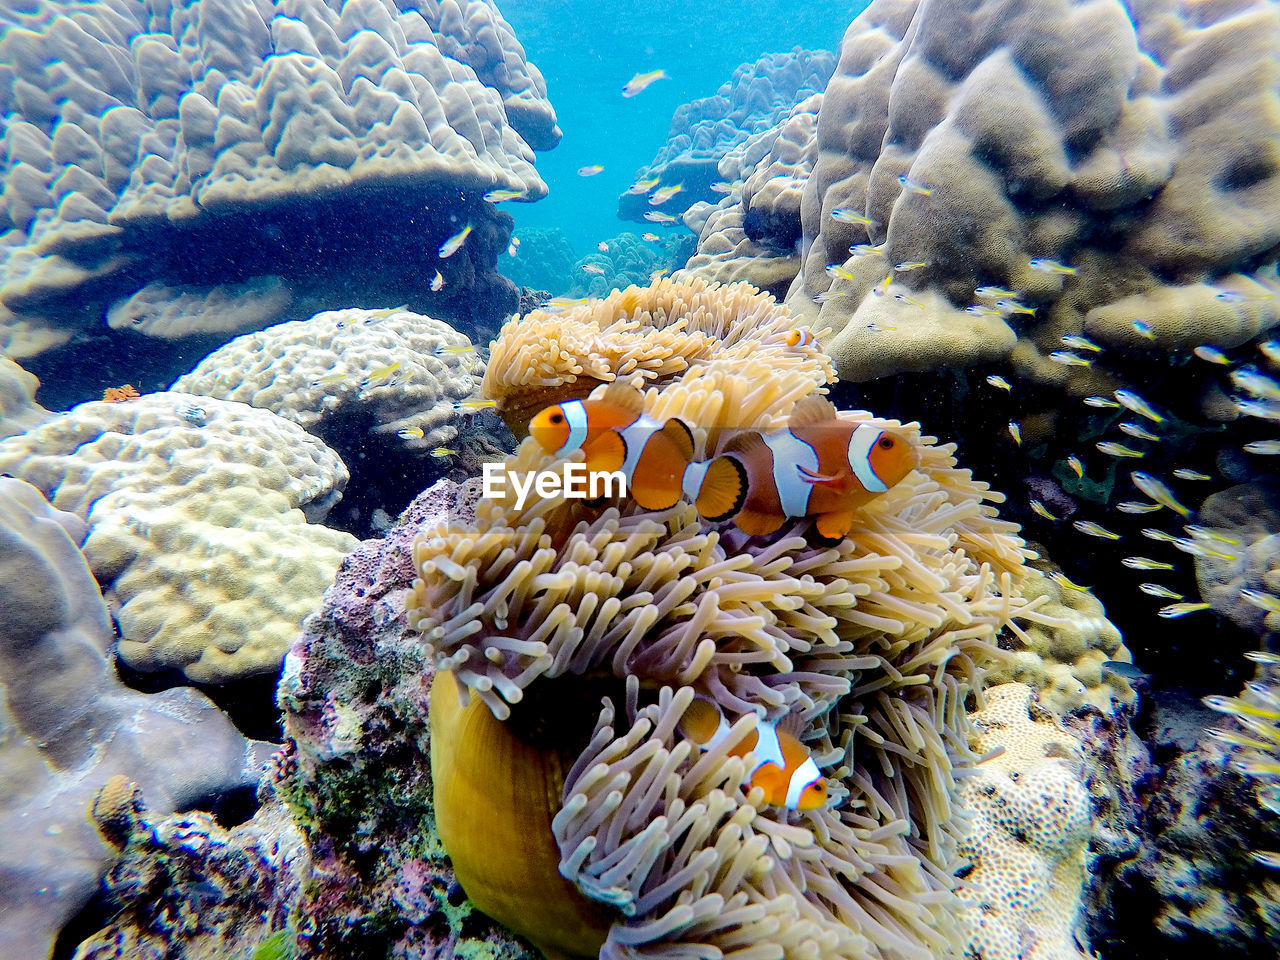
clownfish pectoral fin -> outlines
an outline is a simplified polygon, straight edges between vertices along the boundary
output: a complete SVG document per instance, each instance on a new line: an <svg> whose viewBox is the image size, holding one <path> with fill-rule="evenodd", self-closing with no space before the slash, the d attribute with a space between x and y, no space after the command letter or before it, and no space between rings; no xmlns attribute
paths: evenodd
<svg viewBox="0 0 1280 960"><path fill-rule="evenodd" d="M751 777L750 786L763 788L765 795L765 802L772 806L781 806L785 804L787 781L785 772L774 763L766 763L758 767Z"/></svg>
<svg viewBox="0 0 1280 960"><path fill-rule="evenodd" d="M788 427L791 429L838 419L838 411L832 402L825 397L815 394L810 394L796 403L788 419Z"/></svg>
<svg viewBox="0 0 1280 960"><path fill-rule="evenodd" d="M700 515L713 523L729 519L741 509L748 492L747 474L744 466L735 457L721 456L707 464L695 500L695 507Z"/></svg>
<svg viewBox="0 0 1280 960"><path fill-rule="evenodd" d="M735 525L743 532L751 536L767 536L777 531L783 524L786 518L780 514L767 513L748 509L743 509L733 519Z"/></svg>
<svg viewBox="0 0 1280 960"><path fill-rule="evenodd" d="M638 416L644 412L644 396L641 391L627 382L616 380L607 386L601 400L633 413Z"/></svg>
<svg viewBox="0 0 1280 960"><path fill-rule="evenodd" d="M621 434L613 430L606 430L587 447L585 466L589 473L603 472L607 473L620 470L627 458L627 450L626 443Z"/></svg>
<svg viewBox="0 0 1280 960"><path fill-rule="evenodd" d="M852 526L853 518L853 510L827 512L818 516L816 522L817 532L824 540L837 541L844 539Z"/></svg>
<svg viewBox="0 0 1280 960"><path fill-rule="evenodd" d="M801 465L796 465L797 471L804 482L817 485L827 485L832 484L841 479L839 476L816 473Z"/></svg>

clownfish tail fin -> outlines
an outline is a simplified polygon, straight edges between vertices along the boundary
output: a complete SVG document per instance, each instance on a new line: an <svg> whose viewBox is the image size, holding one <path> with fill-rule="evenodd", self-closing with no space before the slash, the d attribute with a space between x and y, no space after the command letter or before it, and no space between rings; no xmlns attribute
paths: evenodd
<svg viewBox="0 0 1280 960"><path fill-rule="evenodd" d="M748 495L748 479L745 467L734 456L720 456L711 461L691 465L690 472L697 468L701 476L696 489L691 495L699 515L712 522L719 522L730 518L740 511Z"/></svg>
<svg viewBox="0 0 1280 960"><path fill-rule="evenodd" d="M816 394L810 394L796 403L788 419L788 426L792 429L837 419L837 409L826 397Z"/></svg>

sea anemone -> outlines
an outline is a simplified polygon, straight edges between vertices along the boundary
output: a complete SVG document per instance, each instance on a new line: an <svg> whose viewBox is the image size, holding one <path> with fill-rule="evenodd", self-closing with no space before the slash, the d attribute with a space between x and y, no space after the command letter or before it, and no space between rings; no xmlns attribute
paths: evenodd
<svg viewBox="0 0 1280 960"><path fill-rule="evenodd" d="M519 508L513 496L481 501L474 524L426 530L414 545L417 580L407 604L409 623L420 631L439 671L432 699L432 762L439 829L463 887L476 903L553 955L567 954L771 957L861 955L927 958L965 947L953 889L964 819L953 802L956 780L973 766L964 701L979 691L982 665L996 656L995 635L1020 609L1017 595L1029 551L991 505L1003 499L956 465L953 448L921 434L919 428L845 411L841 417L890 426L916 446L918 466L906 479L861 510L848 537L831 547L810 542L808 521L792 521L771 538L754 538L704 522L687 502L650 514L619 498L598 506L533 495ZM812 370L756 358L718 358L700 364L671 385L645 393L645 411L657 420L677 415L692 427L699 457L717 453L737 429L772 429L815 385ZM805 814L767 805L750 783L751 760L730 753L764 716L794 729L826 776L831 804ZM679 721L695 696L714 702L733 725L729 739L704 753L680 735ZM504 464L512 472L547 470L558 462L529 439Z"/></svg>

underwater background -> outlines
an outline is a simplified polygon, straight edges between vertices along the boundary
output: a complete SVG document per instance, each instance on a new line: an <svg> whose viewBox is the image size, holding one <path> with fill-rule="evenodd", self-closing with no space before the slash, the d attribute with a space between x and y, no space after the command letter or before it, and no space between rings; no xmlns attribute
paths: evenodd
<svg viewBox="0 0 1280 960"><path fill-rule="evenodd" d="M909 0L615 4L504 0L0 0L0 958L827 958L996 960L1258 958L1280 956L1280 7L1268 0ZM620 475L623 491L575 490L577 468Z"/></svg>

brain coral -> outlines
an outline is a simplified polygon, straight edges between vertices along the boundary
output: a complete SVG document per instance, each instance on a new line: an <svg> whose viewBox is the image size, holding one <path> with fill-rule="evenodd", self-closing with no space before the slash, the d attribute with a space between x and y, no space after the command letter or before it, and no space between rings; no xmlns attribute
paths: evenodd
<svg viewBox="0 0 1280 960"><path fill-rule="evenodd" d="M125 403L89 402L40 427L0 442L0 470L29 481L66 510L89 523L84 552L99 581L109 587L121 633L119 656L140 671L175 669L200 682L218 682L275 670L302 620L319 599L341 557L357 542L352 536L306 521L321 519L340 495L348 473L336 455L318 440L282 417L238 403L178 393L158 393Z"/></svg>
<svg viewBox="0 0 1280 960"><path fill-rule="evenodd" d="M500 312L515 295L492 271L511 224L478 197L499 185L538 199L547 189L532 167L533 150L553 147L560 134L541 79L491 1L290 0L265 5L212 0L157 7L139 0L36 0L1 12L0 111L4 115L0 212L0 347L18 358L67 341L78 328L98 321L114 298L120 322L145 321L151 313L186 315L186 332L196 332L208 297L243 299L243 283L275 283L275 300L242 313L252 323L291 300L314 313L327 299L349 304L352 297L327 271L336 247L347 254L347 279L425 291L423 258L402 255L409 238L431 252L469 218L478 233L463 256L440 262L451 293L506 292L475 308ZM184 325L170 320L132 328L168 336ZM129 300L129 293L150 284L149 298Z"/></svg>
<svg viewBox="0 0 1280 960"><path fill-rule="evenodd" d="M829 51L795 49L790 52L764 55L753 64L742 63L715 95L680 106L673 115L667 140L647 167L637 173L636 180L659 177L663 185L683 184L685 190L659 208L666 212L677 213L691 202L711 197L710 185L717 179L734 180L736 176L725 176L724 157L785 118L795 103L823 90L835 67L835 58ZM651 208L645 194L623 193L618 202L618 218L643 222L643 214Z"/></svg>
<svg viewBox="0 0 1280 960"><path fill-rule="evenodd" d="M459 416L453 404L472 395L485 369L467 338L442 321L401 309L350 310L324 312L308 320L284 323L235 339L201 361L197 367L174 383L173 390L242 402L274 412L313 433L323 433L327 421L366 410L373 421L372 433L391 439L401 430L422 430L422 436L394 440L408 448L426 452L457 437ZM376 378L369 375L391 370Z"/></svg>
<svg viewBox="0 0 1280 960"><path fill-rule="evenodd" d="M603 945L602 956L750 954L921 958L961 951L967 939L952 892L964 822L955 805L955 778L971 766L964 701L993 655L997 631L1016 613L1026 551L988 501L1001 499L956 466L952 449L899 424L918 450L918 470L863 510L848 538L831 548L810 545L802 521L763 541L711 528L686 504L648 514L623 501L592 510L577 501L534 498L518 509L511 498L480 501L473 524L450 523L423 532L414 546L415 583L406 616L470 701L463 708L440 678L432 697L432 751L437 824L461 881L473 901L542 945L579 952ZM767 358L721 357L692 367L675 381L646 392L646 413L658 419L679 415L692 425L700 455L720 450L737 427L769 428L815 386L806 369L783 369ZM792 816L747 788L745 764L719 748L698 756L676 725L696 692L717 702L744 737L759 712L788 716L823 768L838 805ZM553 758L533 779L537 803L519 803L521 770L504 763L541 743ZM545 874L515 891L501 850L519 843L523 864L544 864ZM556 462L527 440L505 464L512 471L550 469ZM504 788L479 790L467 770L496 756ZM556 929L557 911L584 918L595 903L596 931ZM570 878L587 906L566 905L553 894ZM602 693L610 699L591 731L590 719ZM553 841L535 825L550 820Z"/></svg>
<svg viewBox="0 0 1280 960"><path fill-rule="evenodd" d="M0 956L49 957L60 929L90 902L114 856L88 816L100 787L123 773L143 786L159 815L253 786L272 745L247 741L203 694L185 687L148 695L124 687L112 663L113 632L110 615L77 543L85 534L82 519L51 507L35 488L20 480L0 477L0 770L4 770L0 801Z"/></svg>
<svg viewBox="0 0 1280 960"><path fill-rule="evenodd" d="M1076 944L1086 853L1091 832L1091 801L1084 783L1084 765L1078 744L1044 707L1032 701L1030 687L1010 682L987 690L985 706L969 716L977 729L973 747L982 754L1000 748L1004 753L986 760L960 787L961 802L974 812L972 827L962 842L961 852L972 864L965 916L973 928L966 956L978 960L1084 960L1087 956Z"/></svg>
<svg viewBox="0 0 1280 960"><path fill-rule="evenodd" d="M815 163L803 186L804 264L787 303L837 331L829 347L842 377L862 379L1011 359L1018 375L1058 387L1069 379L1083 395L1101 374L1046 362L1062 335L1084 335L1162 363L1167 351L1202 344L1237 345L1278 322L1274 253L1280 238L1280 169L1273 147L1280 130L1274 50L1280 42L1280 14L1270 2L1183 5L1167 0L1138 4L1109 0L1073 5L1061 0L1021 0L960 5L876 0L850 25L818 115ZM1032 316L992 310L967 315L977 286L1010 287L1035 311ZM1034 269L1032 258L1051 258L1071 268L1071 274ZM837 210L871 219L871 226L834 216ZM841 264L847 274L833 280L826 270ZM875 249L849 254L858 243Z"/></svg>
<svg viewBox="0 0 1280 960"><path fill-rule="evenodd" d="M637 374L647 383L662 383L693 367L717 358L742 361L755 357L770 360L777 370L803 370L815 388L835 378L826 355L813 346L788 347L781 338L796 326L788 310L748 284L721 285L696 278L682 281L663 279L644 288L633 286L602 299L568 308L537 310L507 324L493 345L482 387L483 396L496 401L498 410L513 430L523 434L529 418L541 407L573 397L584 397L598 384Z"/></svg>

